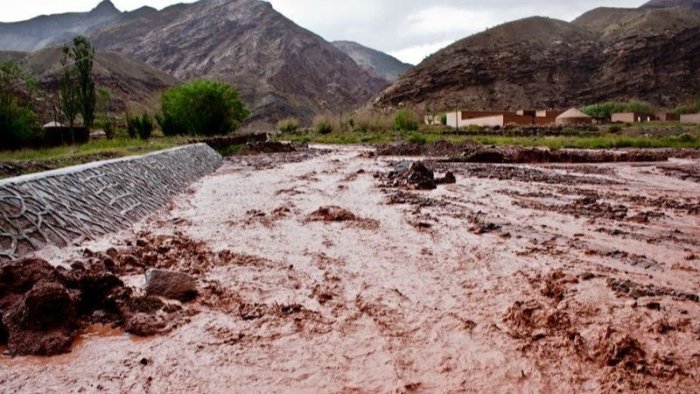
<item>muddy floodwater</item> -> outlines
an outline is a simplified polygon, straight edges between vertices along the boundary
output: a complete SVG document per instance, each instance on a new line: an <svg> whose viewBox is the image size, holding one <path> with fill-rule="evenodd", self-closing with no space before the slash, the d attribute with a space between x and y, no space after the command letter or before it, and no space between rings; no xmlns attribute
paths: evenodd
<svg viewBox="0 0 700 394"><path fill-rule="evenodd" d="M39 255L57 265L84 255L85 248L98 252L114 247L158 265L167 253L170 268L184 271L196 278L201 293L179 313L177 323L166 334L139 338L106 325L82 330L69 353L48 358L0 356L0 392L464 392L697 392L700 382L700 160L678 159L656 163L498 165L426 162L438 175L453 172L457 181L426 192L395 187L383 177L405 158L376 157L362 147L327 147L323 150L231 158L214 174L199 181L164 210L124 232L74 248L45 250ZM123 269L122 280L139 291L144 285L143 274Z"/></svg>

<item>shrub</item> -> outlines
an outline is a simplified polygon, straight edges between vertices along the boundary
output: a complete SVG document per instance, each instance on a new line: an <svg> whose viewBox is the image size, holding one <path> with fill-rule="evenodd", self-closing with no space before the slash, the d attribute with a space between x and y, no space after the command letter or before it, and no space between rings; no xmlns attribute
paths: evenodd
<svg viewBox="0 0 700 394"><path fill-rule="evenodd" d="M613 134L618 133L622 131L622 127L619 125L614 125L610 127L609 127L608 131Z"/></svg>
<svg viewBox="0 0 700 394"><path fill-rule="evenodd" d="M142 114L144 115L133 117L127 117L127 130L130 138L134 138L138 135L141 139L146 140L150 139L154 128L154 122L151 116L146 113Z"/></svg>
<svg viewBox="0 0 700 394"><path fill-rule="evenodd" d="M161 101L162 113L157 119L165 135L192 134L216 135L221 134L227 134L238 129L242 123L250 114L235 88L228 84L221 82L206 80L196 80L171 89L163 93Z"/></svg>
<svg viewBox="0 0 700 394"><path fill-rule="evenodd" d="M447 114L441 114L440 119L440 121L443 126L447 125Z"/></svg>
<svg viewBox="0 0 700 394"><path fill-rule="evenodd" d="M282 120L277 123L277 129L282 132L285 133L292 133L296 132L299 128L299 122L297 119L293 118L288 118Z"/></svg>
<svg viewBox="0 0 700 394"><path fill-rule="evenodd" d="M397 112L394 119L394 124L397 130L406 131L414 131L418 130L420 123L417 115L413 111L406 109L402 109Z"/></svg>
<svg viewBox="0 0 700 394"><path fill-rule="evenodd" d="M19 105L16 99L8 97L0 97L0 148L5 149L17 149L28 145L39 130L38 119L34 112L30 109Z"/></svg>
<svg viewBox="0 0 700 394"><path fill-rule="evenodd" d="M408 138L408 142L415 144L417 144L422 145L427 143L427 140L425 136L419 133L411 133L409 137Z"/></svg>
<svg viewBox="0 0 700 394"><path fill-rule="evenodd" d="M590 116L600 118L611 118L613 113L626 112L634 112L651 115L655 113L655 108L649 103L634 100L627 102L607 102L590 105L582 108L582 111Z"/></svg>
<svg viewBox="0 0 700 394"><path fill-rule="evenodd" d="M326 135L332 133L333 131L333 126L329 120L325 118L315 122L315 128L318 133L322 135Z"/></svg>

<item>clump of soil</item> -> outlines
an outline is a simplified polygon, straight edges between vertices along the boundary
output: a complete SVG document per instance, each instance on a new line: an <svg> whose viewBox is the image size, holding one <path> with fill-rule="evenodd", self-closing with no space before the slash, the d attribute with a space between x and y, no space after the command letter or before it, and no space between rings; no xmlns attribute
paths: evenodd
<svg viewBox="0 0 700 394"><path fill-rule="evenodd" d="M387 179L392 187L402 188L412 190L433 190L440 184L452 184L456 183L456 178L453 173L447 172L443 178L436 178L433 170L429 169L423 162L400 162L395 166L394 170L387 175Z"/></svg>
<svg viewBox="0 0 700 394"><path fill-rule="evenodd" d="M320 208L307 216L307 221L335 222L353 221L358 219L356 215L349 211L343 208L336 206L326 206Z"/></svg>
<svg viewBox="0 0 700 394"><path fill-rule="evenodd" d="M591 195L577 199L572 203L564 205L552 204L548 204L532 201L517 201L513 204L525 208L535 209L547 212L555 212L576 217L585 217L597 219L624 220L628 214L628 208L620 204L615 205L605 202L601 202ZM641 220L639 215L634 220ZM648 215L653 217L653 214Z"/></svg>
<svg viewBox="0 0 700 394"><path fill-rule="evenodd" d="M214 137L210 137L202 139L198 139L187 141L191 144L198 143L205 143L215 150L221 151L234 145L251 144L267 141L268 137L266 133L257 133L255 134L237 135Z"/></svg>
<svg viewBox="0 0 700 394"><path fill-rule="evenodd" d="M532 183L531 182L561 185L577 185L581 184L604 185L611 185L619 183L610 179L588 176L581 176L565 174L560 174L550 171L519 166L487 165L480 164L478 165L470 165L466 168L468 176L485 179L509 180Z"/></svg>
<svg viewBox="0 0 700 394"><path fill-rule="evenodd" d="M58 268L41 259L27 259L0 264L0 344L7 344L9 352L16 355L55 355L69 350L79 328L94 323L106 323L123 326L128 332L138 335L150 335L164 331L177 321L163 311L165 305L159 299L136 297L115 274L114 260L101 261L93 258L80 262L73 262L71 269Z"/></svg>
<svg viewBox="0 0 700 394"><path fill-rule="evenodd" d="M379 156L429 156L433 157L442 156L449 156L458 155L466 150L476 149L477 145L473 142L467 141L459 144L455 144L447 141L437 141L437 142L426 144L400 143L385 145L378 145L375 152Z"/></svg>
<svg viewBox="0 0 700 394"><path fill-rule="evenodd" d="M380 225L379 221L372 219L359 217L346 209L336 206L324 206L306 216L305 222L347 223L350 226L361 229L368 230L376 230Z"/></svg>
<svg viewBox="0 0 700 394"><path fill-rule="evenodd" d="M227 258L226 253L213 253L204 242L193 240L179 232L172 235L157 235L147 232L140 232L135 242L127 242L126 247L109 249L103 253L86 250L85 255L93 260L100 261L109 266L113 266L115 272L119 275L145 274L148 269L154 269L175 270L187 273L191 275L199 275L213 267L223 265L222 261Z"/></svg>
<svg viewBox="0 0 700 394"><path fill-rule="evenodd" d="M618 296L623 297L623 296L635 299L646 297L652 297L667 296L678 300L685 301L700 302L700 295L681 291L672 288L662 287L651 284L644 285L630 280L624 280L609 278L607 282L608 287L612 289Z"/></svg>
<svg viewBox="0 0 700 394"><path fill-rule="evenodd" d="M286 153L295 152L301 147L292 144L279 142L274 142L269 141L265 142L261 142L249 143L244 149L242 153L247 154L258 154L281 153Z"/></svg>

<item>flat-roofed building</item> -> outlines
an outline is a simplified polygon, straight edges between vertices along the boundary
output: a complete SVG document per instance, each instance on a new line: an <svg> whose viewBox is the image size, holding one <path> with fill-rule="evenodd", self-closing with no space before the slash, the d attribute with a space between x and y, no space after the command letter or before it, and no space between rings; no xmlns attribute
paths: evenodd
<svg viewBox="0 0 700 394"><path fill-rule="evenodd" d="M645 114L634 112L629 112L625 113L613 113L611 120L614 123L620 122L621 123L636 123L649 122L655 120L654 116L649 114Z"/></svg>
<svg viewBox="0 0 700 394"><path fill-rule="evenodd" d="M700 124L700 113L696 113L698 114L689 114L681 115L680 118L681 123L696 124Z"/></svg>
<svg viewBox="0 0 700 394"><path fill-rule="evenodd" d="M660 121L679 121L680 119L680 115L678 114L666 112L660 112L655 114L656 119Z"/></svg>

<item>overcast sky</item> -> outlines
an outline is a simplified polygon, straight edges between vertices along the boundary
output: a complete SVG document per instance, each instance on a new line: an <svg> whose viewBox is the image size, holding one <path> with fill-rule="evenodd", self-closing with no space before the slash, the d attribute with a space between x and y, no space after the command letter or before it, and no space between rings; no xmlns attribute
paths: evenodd
<svg viewBox="0 0 700 394"><path fill-rule="evenodd" d="M569 21L586 11L599 6L624 7L638 7L647 0L439 0L435 1L417 0L271 0L273 7L301 26L318 34L330 41L343 39L355 41L367 46L389 53L408 63L417 64L426 56L459 39L505 22L534 15L547 16ZM0 6L0 20L4 22L28 19L38 15L74 11L87 11L94 7L100 0L22 0L18 2L3 0ZM133 10L146 4L160 9L170 4L194 1L170 0L111 0L121 10Z"/></svg>

